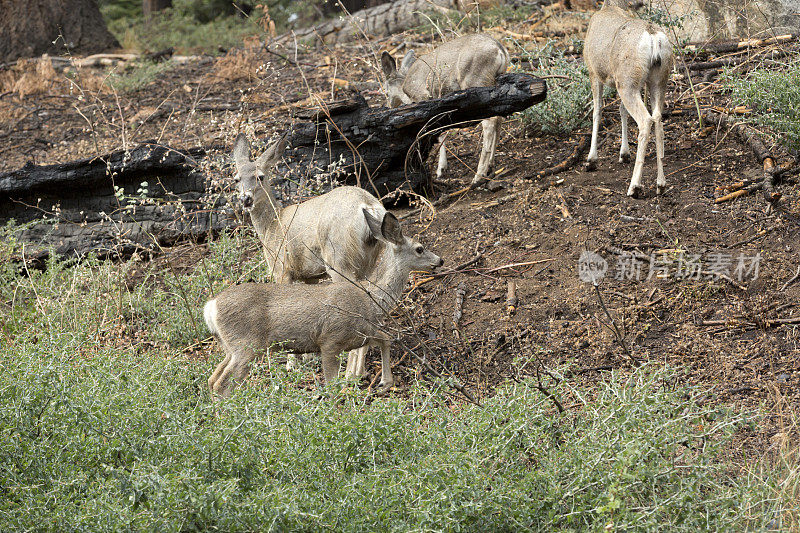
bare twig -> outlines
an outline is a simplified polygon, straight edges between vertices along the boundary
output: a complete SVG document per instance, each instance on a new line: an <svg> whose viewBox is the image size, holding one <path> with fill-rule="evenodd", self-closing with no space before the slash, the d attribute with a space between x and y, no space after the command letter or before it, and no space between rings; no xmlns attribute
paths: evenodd
<svg viewBox="0 0 800 533"><path fill-rule="evenodd" d="M796 281L800 276L800 265L793 277L786 282L781 288L781 292L785 291L789 285Z"/></svg>

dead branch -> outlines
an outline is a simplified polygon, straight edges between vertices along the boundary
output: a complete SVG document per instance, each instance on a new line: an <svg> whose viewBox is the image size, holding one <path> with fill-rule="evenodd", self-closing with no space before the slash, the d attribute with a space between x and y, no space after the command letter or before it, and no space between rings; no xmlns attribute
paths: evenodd
<svg viewBox="0 0 800 533"><path fill-rule="evenodd" d="M778 44L783 44L797 40L800 34L794 33L763 39L750 39L742 41L738 41L721 43L698 43L690 44L685 47L685 51L691 53L720 54L741 51L745 51L752 48L763 47Z"/></svg>
<svg viewBox="0 0 800 533"><path fill-rule="evenodd" d="M800 276L800 268L799 266L796 272L793 277L788 280L781 288L781 292L785 291L787 287L797 280Z"/></svg>
<svg viewBox="0 0 800 533"><path fill-rule="evenodd" d="M505 304L506 306L506 312L508 316L513 316L516 311L518 303L518 299L516 291L516 281L512 279L508 281L507 295Z"/></svg>
<svg viewBox="0 0 800 533"><path fill-rule="evenodd" d="M466 293L466 285L463 281L458 284L455 292L456 296L453 314L453 330L456 336L460 338L460 327L459 323L462 316L463 310L462 312L464 298Z"/></svg>
<svg viewBox="0 0 800 533"><path fill-rule="evenodd" d="M533 175L522 176L527 179L540 179L544 177L566 171L575 165L589 146L591 139L589 135L583 135L566 159L555 165L542 170Z"/></svg>

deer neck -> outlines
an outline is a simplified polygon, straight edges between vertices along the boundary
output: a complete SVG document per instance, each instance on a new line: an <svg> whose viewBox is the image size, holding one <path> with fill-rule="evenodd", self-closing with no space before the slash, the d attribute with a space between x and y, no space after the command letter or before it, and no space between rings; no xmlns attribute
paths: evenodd
<svg viewBox="0 0 800 533"><path fill-rule="evenodd" d="M279 215L280 207L271 188L267 185L263 185L253 189L253 206L250 211L250 217L255 231L261 241L265 243L272 232L271 229Z"/></svg>
<svg viewBox="0 0 800 533"><path fill-rule="evenodd" d="M368 290L373 301L378 307L379 312L384 315L389 313L396 305L402 294L407 282L411 269L406 265L401 264L394 250L395 245L387 244L384 250L381 260L376 269L374 281L370 281Z"/></svg>

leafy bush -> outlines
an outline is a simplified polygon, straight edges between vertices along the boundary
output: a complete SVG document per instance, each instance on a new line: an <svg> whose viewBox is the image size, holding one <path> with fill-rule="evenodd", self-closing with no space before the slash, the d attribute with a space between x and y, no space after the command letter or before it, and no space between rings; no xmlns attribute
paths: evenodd
<svg viewBox="0 0 800 533"><path fill-rule="evenodd" d="M532 130L544 134L564 135L590 124L589 115L586 110L591 100L591 90L586 69L583 64L565 57L562 51L548 45L532 52L522 49L524 59L536 66L532 74L539 76L555 76L547 80L548 88L547 98L542 102L522 112L522 121L530 126Z"/></svg>
<svg viewBox="0 0 800 533"><path fill-rule="evenodd" d="M357 531L410 530L515 531L628 529L645 530L730 530L780 528L786 502L777 497L775 478L734 474L722 454L735 432L756 420L686 400L696 392L674 387L671 374L643 367L626 379L615 374L587 399L565 379L551 390L574 405L560 417L532 382L510 384L481 406L453 407L444 394L417 384L405 398L378 399L360 390L326 390L327 399L319 400L297 386L298 374L289 374L267 360L256 366L251 380L229 400L214 405L205 391L206 381L220 354L209 360L184 357L185 348L208 336L199 313L206 296L235 281L265 275L260 259L242 260L242 237L226 235L212 244L210 253L183 270L149 271L133 290L127 288L128 267L90 259L72 268L54 261L44 270L13 280L14 272L0 271L0 302L10 302L0 316L0 530L308 530L327 529Z"/></svg>
<svg viewBox="0 0 800 533"><path fill-rule="evenodd" d="M745 105L753 109L752 115L745 115L744 120L769 129L774 139L795 154L800 154L800 80L800 59L796 58L779 68L765 66L761 68L757 68L744 75L739 74L734 68L726 68L721 71L720 80L725 88L731 92L732 106Z"/></svg>

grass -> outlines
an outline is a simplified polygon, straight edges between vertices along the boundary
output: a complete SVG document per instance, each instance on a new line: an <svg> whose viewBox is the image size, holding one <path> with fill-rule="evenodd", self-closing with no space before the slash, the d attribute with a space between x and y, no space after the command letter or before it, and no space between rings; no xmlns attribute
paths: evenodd
<svg viewBox="0 0 800 533"><path fill-rule="evenodd" d="M775 141L782 145L795 155L800 154L800 88L800 59L796 56L787 63L776 67L763 66L752 70L743 76L734 68L724 68L721 73L720 80L726 90L731 92L731 107L745 105L753 109L753 113L742 118L747 121L762 128L767 128Z"/></svg>
<svg viewBox="0 0 800 533"><path fill-rule="evenodd" d="M788 522L791 493L781 470L745 471L725 459L734 438L759 421L757 417L686 401L698 392L677 385L672 372L645 366L626 377L614 374L589 392L573 388L564 376L551 389L569 409L561 416L530 380L510 383L480 407L453 404L438 383L416 382L405 397L374 398L364 391L331 387L320 400L297 385L301 377L265 360L256 366L250 381L225 402L213 404L206 391L206 380L219 357L188 357L208 334L199 313L206 296L239 279L266 277L264 264L241 255L249 236L223 235L202 260L149 271L132 290L126 282L135 263L119 265L91 258L72 268L52 260L45 269L20 276L17 268L0 268L0 530L306 531L323 529L355 531L418 530L457 531L700 530L780 529ZM0 251L3 266L14 247L11 228L5 228Z"/></svg>
<svg viewBox="0 0 800 533"><path fill-rule="evenodd" d="M108 77L107 82L111 87L120 92L133 92L143 88L157 79L160 75L173 67L171 61L166 61L157 63L146 60L137 60L125 64L121 71L112 73Z"/></svg>

